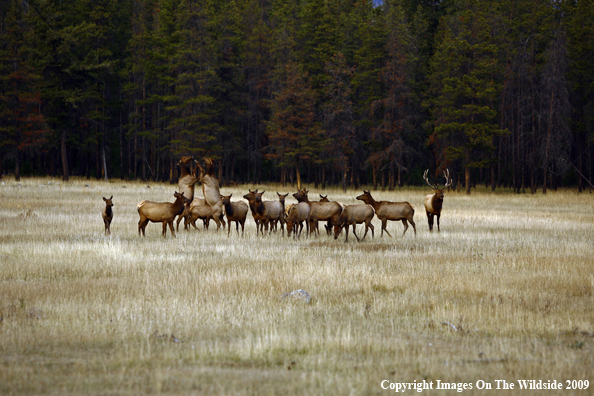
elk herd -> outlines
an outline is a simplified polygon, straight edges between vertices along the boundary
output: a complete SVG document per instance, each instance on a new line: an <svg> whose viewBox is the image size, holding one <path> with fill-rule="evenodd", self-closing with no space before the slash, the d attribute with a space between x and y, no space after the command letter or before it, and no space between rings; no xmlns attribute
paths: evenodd
<svg viewBox="0 0 594 396"><path fill-rule="evenodd" d="M225 196L221 194L218 180L215 176L215 164L212 158L204 158L204 168L191 156L183 156L179 162L180 175L174 203L142 200L136 207L140 218L138 224L138 234L145 236L145 228L149 222L162 223L162 236L166 238L167 226L175 238L174 220L177 218L176 230L183 219L186 231L191 226L197 229L196 222L200 218L207 229L211 220L215 222L218 230L227 225L229 235L231 231L231 223L235 221L235 227L238 234L240 225L243 236L248 210L252 214L258 236L280 230L284 237L285 226L288 236L300 237L305 223L306 235L319 235L319 223L323 222L326 233L337 239L344 229L348 241L349 225L358 241L364 240L369 230L374 237L373 217L377 217L381 222L380 238L384 232L391 236L386 227L388 221L402 221L404 228L403 237L411 224L416 237L416 226L414 220L414 207L407 202L376 201L368 190L356 197L362 204L347 205L329 200L326 196L320 195L320 201L310 201L308 195L309 191L304 188L293 194L298 203L285 206L285 200L288 195L277 193L278 199L270 201L262 199L265 191L249 190L243 197L248 203L241 201L232 201L232 194ZM445 190L452 184L448 170L444 171L445 183L442 188L429 182L427 169L423 177L427 184L433 189L433 193L425 197L424 204L430 232L436 216L438 231ZM110 225L113 218L113 197L103 198L106 206L102 213L106 235L110 235ZM361 239L355 232L356 224L364 224L365 231ZM197 182L200 182L204 198L197 197L194 190Z"/></svg>

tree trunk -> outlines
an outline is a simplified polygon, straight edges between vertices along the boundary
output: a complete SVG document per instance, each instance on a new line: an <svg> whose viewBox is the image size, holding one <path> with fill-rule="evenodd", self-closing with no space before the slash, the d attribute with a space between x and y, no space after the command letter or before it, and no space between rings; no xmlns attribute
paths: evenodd
<svg viewBox="0 0 594 396"><path fill-rule="evenodd" d="M373 187L373 190L376 191L377 191L377 170L375 165L373 165L372 168Z"/></svg>
<svg viewBox="0 0 594 396"><path fill-rule="evenodd" d="M466 194L469 195L470 195L471 191L471 180L470 169L469 167L465 167L465 180Z"/></svg>
<svg viewBox="0 0 594 396"><path fill-rule="evenodd" d="M20 157L18 149L16 149L15 154L15 181L20 181L20 161L19 157Z"/></svg>
<svg viewBox="0 0 594 396"><path fill-rule="evenodd" d="M297 189L300 190L301 190L301 180L299 166L299 164L298 161L295 167L295 173L297 185Z"/></svg>
<svg viewBox="0 0 594 396"><path fill-rule="evenodd" d="M69 169L67 156L66 137L66 132L65 129L62 133L61 138L61 155L63 170L63 175L62 180L65 181L69 181Z"/></svg>
<svg viewBox="0 0 594 396"><path fill-rule="evenodd" d="M491 190L494 192L496 189L496 184L495 171L495 167L493 164L491 167Z"/></svg>

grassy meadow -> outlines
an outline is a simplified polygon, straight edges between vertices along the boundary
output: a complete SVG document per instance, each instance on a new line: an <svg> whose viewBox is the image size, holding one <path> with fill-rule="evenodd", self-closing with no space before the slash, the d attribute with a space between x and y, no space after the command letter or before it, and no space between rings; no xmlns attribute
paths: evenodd
<svg viewBox="0 0 594 396"><path fill-rule="evenodd" d="M480 188L471 195L446 191L440 233L429 231L422 203L429 187L371 192L377 200L408 201L415 206L416 238L412 226L402 238L403 223L388 222L389 235L379 239L381 223L374 218L375 235L358 244L351 233L348 243L328 237L289 239L278 233L258 238L249 213L244 237L217 231L213 222L207 232L201 228L162 239L160 223L148 223L145 239L138 236L136 204L143 199L172 202L175 185L114 180L109 183L76 179L67 183L51 178L26 178L19 183L5 177L0 192L0 394L121 395L156 394L259 395L277 394L338 395L393 394L394 390L382 389L382 381L468 383L474 387L462 393L496 395L497 379L512 382L523 379L563 381L563 389L545 394L593 394L594 384L594 195L569 190L521 196L502 191L492 193ZM222 188L237 200L251 188L266 190L265 199L276 199L276 193L296 192L296 187L273 185ZM310 200L322 193L345 204L360 203L354 199L362 191L318 190L310 185ZM103 197L114 196L112 236L105 236L101 212L104 207ZM567 380L589 380L588 390L565 390ZM311 295L310 303L282 295L301 288ZM432 390L429 394L454 395L457 390ZM478 380L493 385L491 390L475 388Z"/></svg>

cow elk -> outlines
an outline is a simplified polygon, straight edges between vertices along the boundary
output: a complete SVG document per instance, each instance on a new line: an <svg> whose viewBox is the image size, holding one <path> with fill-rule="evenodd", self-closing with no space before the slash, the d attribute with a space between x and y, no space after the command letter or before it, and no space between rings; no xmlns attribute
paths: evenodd
<svg viewBox="0 0 594 396"><path fill-rule="evenodd" d="M114 206L112 201L113 195L108 199L104 197L103 198L104 202L105 200L106 205L105 209L102 212L102 217L104 222L105 228L105 233L106 235L110 235L110 225L112 221L113 217L113 212L112 207Z"/></svg>
<svg viewBox="0 0 594 396"><path fill-rule="evenodd" d="M283 206L280 201L263 201L262 196L266 191L255 193L255 208L257 212L263 219L263 223L266 230L268 231L269 223L270 225L270 233L272 230L272 226L277 222L281 222L281 229L283 236L284 234L285 214L283 208Z"/></svg>
<svg viewBox="0 0 594 396"><path fill-rule="evenodd" d="M305 202L310 206L309 227L309 234L316 232L319 236L319 232L318 221L330 221L331 226L335 224L343 209L339 203L335 202L310 202L308 199L308 190L302 189L293 195L298 202Z"/></svg>
<svg viewBox="0 0 594 396"><path fill-rule="evenodd" d="M435 192L426 196L424 200L424 204L428 220L429 228L430 232L433 230L434 218L435 216L437 219L437 223L438 233L440 230L440 216L442 208L444 196L444 190L450 186L452 182L449 175L449 170L442 172L444 173L445 181L444 187L440 189L438 185L439 184L433 185L429 182L427 174L428 174L428 168L424 173L423 178L427 183Z"/></svg>
<svg viewBox="0 0 594 396"><path fill-rule="evenodd" d="M356 197L357 200L361 200L366 204L370 205L374 208L376 216L379 218L382 223L381 233L380 237L382 237L384 230L391 238L391 234L387 230L386 226L388 220L393 221L403 221L404 229L402 236L404 236L408 228L408 221L412 225L416 236L416 226L413 219L414 215L414 208L410 203L406 202L375 201L369 191L363 190L363 194Z"/></svg>
<svg viewBox="0 0 594 396"><path fill-rule="evenodd" d="M191 166L194 161L194 156L183 156L178 163L180 167L180 175L178 183L179 192L184 194L184 196L192 202L194 197L194 188L195 184L199 179L193 175L198 167L198 164L192 171ZM187 229L189 223L190 209L190 204L187 204L183 213L177 218L177 228L179 231L179 224L182 219L184 219L185 228Z"/></svg>
<svg viewBox="0 0 594 396"><path fill-rule="evenodd" d="M174 218L183 213L185 204L191 201L184 196L184 193L180 193L176 191L173 195L176 199L174 203L165 202L161 203L157 203L145 200L141 202L136 206L140 217L138 224L138 231L140 236L142 230L142 235L145 236L145 229L148 222L163 222L163 229L162 236L166 237L167 226L168 224L174 238L176 237L173 225Z"/></svg>
<svg viewBox="0 0 594 396"><path fill-rule="evenodd" d="M213 219L217 225L217 232L221 225L225 227L223 208L222 202L220 198L220 190L218 181L215 175L215 161L211 158L204 158L206 168L204 169L198 165L200 172L199 180L202 184L204 196L207 204L213 208Z"/></svg>
<svg viewBox="0 0 594 396"><path fill-rule="evenodd" d="M239 226L241 223L242 231L242 237L244 233L244 226L248 210L248 206L245 202L241 201L231 202L231 195L227 196L220 195L222 202L225 209L225 213L227 217L228 227L228 236L229 236L232 221L236 222L236 229L239 236Z"/></svg>
<svg viewBox="0 0 594 396"><path fill-rule="evenodd" d="M337 221L334 222L334 239L337 239L344 227L346 230L346 235L345 242L348 242L349 225L352 225L353 233L359 242L363 240L367 234L369 228L372 232L372 239L374 236L374 227L371 223L375 213L374 209L371 205L363 204L359 204L357 205L347 205L342 212ZM362 239L359 239L355 231L356 224L366 223L365 233Z"/></svg>
<svg viewBox="0 0 594 396"><path fill-rule="evenodd" d="M295 228L294 236L300 237L303 227L303 221L307 222L306 223L306 233L309 233L309 225L308 220L311 209L309 205L305 201L297 204L291 205L287 208L286 227L287 225L287 234L289 237Z"/></svg>

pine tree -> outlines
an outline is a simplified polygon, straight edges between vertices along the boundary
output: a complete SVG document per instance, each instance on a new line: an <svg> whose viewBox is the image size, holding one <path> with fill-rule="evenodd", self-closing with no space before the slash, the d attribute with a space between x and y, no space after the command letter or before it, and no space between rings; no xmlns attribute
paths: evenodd
<svg viewBox="0 0 594 396"><path fill-rule="evenodd" d="M269 136L270 145L267 157L276 161L281 170L281 182L286 182L288 172L295 171L298 188L301 188L301 177L300 168L301 162L314 163L319 160L321 150L324 143L320 128L316 123L315 104L315 93L311 87L307 74L295 63L289 63L286 67L285 83L279 92L274 95L270 103L271 113L271 118L267 123L267 132Z"/></svg>
<svg viewBox="0 0 594 396"><path fill-rule="evenodd" d="M502 86L498 79L498 48L493 42L491 9L470 0L464 2L462 9L443 21L441 33L432 62L430 104L433 116L434 130L430 138L431 143L443 169L452 161L459 161L465 170L466 193L470 195L470 169L489 166L494 158L494 138L505 133L498 125L496 100Z"/></svg>
<svg viewBox="0 0 594 396"><path fill-rule="evenodd" d="M1 155L5 151L14 161L14 172L16 181L20 181L20 167L24 153L39 153L48 140L49 131L41 110L40 77L34 64L32 48L35 38L21 1L10 0L0 19L0 120L0 136Z"/></svg>

